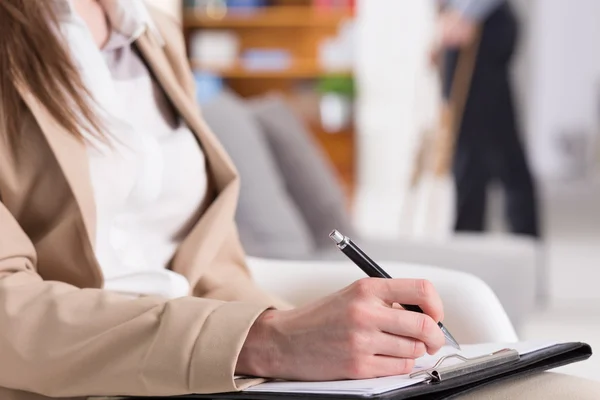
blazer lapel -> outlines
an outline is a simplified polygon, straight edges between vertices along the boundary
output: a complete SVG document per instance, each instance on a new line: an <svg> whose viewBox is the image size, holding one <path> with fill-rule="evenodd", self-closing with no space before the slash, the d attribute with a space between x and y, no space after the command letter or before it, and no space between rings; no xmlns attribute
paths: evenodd
<svg viewBox="0 0 600 400"><path fill-rule="evenodd" d="M217 196L207 208L198 222L180 246L171 264L173 270L187 277L193 287L201 277L203 269L197 266L208 264L218 254L226 237L230 234L229 229L233 224L239 191L239 181L236 169L227 154L201 117L196 103L188 97L177 79L169 61L163 50L153 37L151 32L147 31L136 41L137 46L157 80L174 106L196 136L205 153L208 164L208 170L216 187Z"/></svg>
<svg viewBox="0 0 600 400"><path fill-rule="evenodd" d="M197 137L206 154L218 190L225 188L237 175L235 168L224 150L210 131L204 120L200 116L197 106L186 94L180 85L163 50L158 44L150 31L146 31L136 42L138 48L158 81L172 103Z"/></svg>
<svg viewBox="0 0 600 400"><path fill-rule="evenodd" d="M75 228L81 237L81 243L57 243L57 245L75 246L80 245L84 246L81 253L86 255L88 264L92 266L91 271L83 272L81 260L70 260L78 275L83 277L78 283L85 286L91 281L87 279L92 278L92 286L101 285L102 278L93 249L95 240L96 218L96 208L89 173L89 165L85 143L66 131L51 115L48 111L33 95L29 90L19 87L19 91L23 100L37 122L57 160L78 206L68 211L74 214L68 217L63 215L64 220L72 220L76 224Z"/></svg>

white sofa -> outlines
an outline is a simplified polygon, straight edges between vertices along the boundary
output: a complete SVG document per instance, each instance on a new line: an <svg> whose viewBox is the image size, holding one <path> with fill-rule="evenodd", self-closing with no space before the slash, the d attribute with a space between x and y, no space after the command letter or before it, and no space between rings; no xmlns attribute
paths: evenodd
<svg viewBox="0 0 600 400"><path fill-rule="evenodd" d="M441 295L445 308L445 318L444 323L461 344L489 342L498 342L507 343L517 341L517 335L508 316L494 292L481 279L469 274L432 267L398 263L387 263L385 268L394 277L430 279ZM325 295L330 294L363 277L364 273L351 263L346 261L337 262L333 261L284 261L249 258L249 265L254 278L261 287L273 294L295 305L301 305Z"/></svg>
<svg viewBox="0 0 600 400"><path fill-rule="evenodd" d="M471 234L461 233L445 239L435 240L431 239L425 240L406 238L387 243L380 241L365 241L360 244L370 256L385 266L395 262L423 265L433 265L446 270L459 271L473 275L483 280L499 298L517 332L520 332L531 315L545 299L545 288L543 264L543 246L533 239L511 235L497 234ZM335 260L343 260L345 256L338 254Z"/></svg>

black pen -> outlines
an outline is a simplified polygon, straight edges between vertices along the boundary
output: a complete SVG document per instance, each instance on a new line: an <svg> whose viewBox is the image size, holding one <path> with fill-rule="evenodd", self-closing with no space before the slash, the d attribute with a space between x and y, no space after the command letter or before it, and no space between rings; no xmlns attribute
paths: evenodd
<svg viewBox="0 0 600 400"><path fill-rule="evenodd" d="M375 278L381 278L392 279L392 277L363 252L360 248L347 237L342 234L337 230L333 230L329 236L336 244L339 249L362 270L370 277ZM438 325L444 334L447 343L460 351L460 346L454 338L441 322L438 322ZM423 313L423 310L417 305L400 305L407 310L412 312Z"/></svg>

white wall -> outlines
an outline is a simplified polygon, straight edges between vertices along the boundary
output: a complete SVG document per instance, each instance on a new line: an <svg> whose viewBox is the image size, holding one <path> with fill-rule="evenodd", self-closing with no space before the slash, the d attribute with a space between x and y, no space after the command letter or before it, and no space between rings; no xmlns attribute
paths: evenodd
<svg viewBox="0 0 600 400"><path fill-rule="evenodd" d="M540 177L548 180L571 177L574 173L573 168L580 160L577 155L571 157L562 150L557 137L563 134L571 134L579 132L593 138L597 134L598 126L600 91L600 53L597 42L600 37L600 0L515 0L525 19L530 25L525 33L523 50L527 53L526 61L521 65L520 78L521 103L525 105L524 124L530 145L530 153L535 169Z"/></svg>
<svg viewBox="0 0 600 400"><path fill-rule="evenodd" d="M358 2L358 42L356 71L359 97L357 105L358 145L358 187L355 208L355 220L358 228L364 235L388 238L396 237L402 233L401 219L405 209L406 191L413 167L416 142L423 115L420 110L420 101L431 97L435 91L431 91L425 83L427 79L426 67L427 55L432 34L434 9L432 0L363 0Z"/></svg>

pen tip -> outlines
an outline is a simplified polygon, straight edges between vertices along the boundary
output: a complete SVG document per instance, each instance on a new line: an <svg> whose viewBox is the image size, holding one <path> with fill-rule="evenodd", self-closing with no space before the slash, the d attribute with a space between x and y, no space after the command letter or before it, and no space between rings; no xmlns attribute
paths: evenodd
<svg viewBox="0 0 600 400"><path fill-rule="evenodd" d="M446 337L446 343L453 347L454 348L460 351L461 351L461 347L460 346L454 339L450 337Z"/></svg>
<svg viewBox="0 0 600 400"><path fill-rule="evenodd" d="M460 351L462 349L461 348L459 344L450 333L447 329L448 328L443 327L442 330L446 339L446 344L447 344Z"/></svg>

